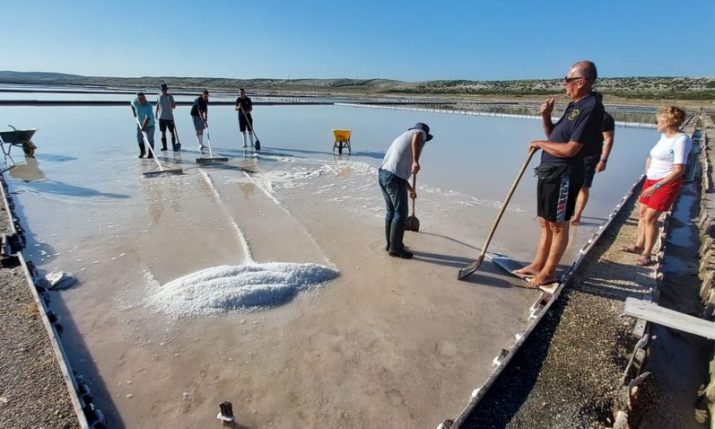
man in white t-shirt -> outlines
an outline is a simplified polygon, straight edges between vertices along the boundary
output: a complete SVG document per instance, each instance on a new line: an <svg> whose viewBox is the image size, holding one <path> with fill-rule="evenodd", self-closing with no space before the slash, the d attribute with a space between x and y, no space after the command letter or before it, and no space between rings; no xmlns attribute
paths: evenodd
<svg viewBox="0 0 715 429"><path fill-rule="evenodd" d="M386 248L390 256L408 259L412 258L413 254L405 249L403 239L408 211L408 189L411 198L416 199L416 193L409 182L409 177L418 173L420 169L419 159L425 143L433 138L429 131L429 126L423 123L418 123L399 136L393 141L386 153L378 173L379 182L386 204L385 233L387 243Z"/></svg>

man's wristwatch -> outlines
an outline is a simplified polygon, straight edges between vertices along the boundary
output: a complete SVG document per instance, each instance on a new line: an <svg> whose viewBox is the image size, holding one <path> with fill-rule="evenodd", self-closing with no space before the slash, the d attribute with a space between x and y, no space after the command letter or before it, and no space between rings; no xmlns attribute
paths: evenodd
<svg viewBox="0 0 715 429"><path fill-rule="evenodd" d="M654 186L655 189L657 190L661 188L663 186L659 183L655 183Z"/></svg>
<svg viewBox="0 0 715 429"><path fill-rule="evenodd" d="M601 157L600 162L607 163L607 159L602 158Z"/></svg>

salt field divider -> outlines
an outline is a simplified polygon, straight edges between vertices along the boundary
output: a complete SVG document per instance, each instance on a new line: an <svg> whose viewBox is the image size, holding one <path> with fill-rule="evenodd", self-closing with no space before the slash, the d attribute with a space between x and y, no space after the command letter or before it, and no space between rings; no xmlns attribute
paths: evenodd
<svg viewBox="0 0 715 429"><path fill-rule="evenodd" d="M623 391L623 396L628 403L633 403L637 396L637 386L641 384L649 374L646 367L648 356L650 356L651 330L653 324L643 319L637 319L632 331L633 336L639 339L630 354L630 358L623 373L622 381L624 386ZM691 157L686 168L686 172L693 171L693 177L687 178L682 188L700 186L699 200L691 204L700 204L702 218L702 201L708 191L707 182L703 176L709 176L710 168L707 153L708 147L706 133L693 125L693 131L689 133L692 143ZM659 230L655 246L655 265L653 269L654 286L647 295L640 298L641 301L658 303L665 276L665 256L667 249L667 241L676 210L682 202L681 198L683 194L682 189L673 205L661 215L662 226ZM627 420L630 410L620 410ZM689 125L690 119L683 125L683 129ZM688 223L690 219L680 219L683 223ZM688 208L689 213L692 208ZM697 257L701 257L700 252Z"/></svg>
<svg viewBox="0 0 715 429"><path fill-rule="evenodd" d="M370 108L381 109L402 110L428 112L451 114L474 116L496 117L529 119L541 119L541 117L536 115L510 114L506 113L487 112L445 109L440 109L417 107L413 107L389 105L366 104L350 103L334 103L335 106ZM655 128L655 124L646 123L628 122L617 121L615 124L622 127L641 128Z"/></svg>
<svg viewBox="0 0 715 429"><path fill-rule="evenodd" d="M248 241L242 231L229 212L213 182L207 172L200 168L198 169L203 179L207 182L224 214L228 219L237 235L243 251L244 251L244 257L247 263L254 263L255 261L253 258Z"/></svg>
<svg viewBox="0 0 715 429"><path fill-rule="evenodd" d="M127 106L131 100L129 96L126 100L0 100L0 106ZM255 101L252 105L263 105L267 106L280 105L332 105L336 103L327 101L293 100L286 100L284 101ZM235 106L235 101L211 101L209 106ZM175 101L176 106L192 106L194 101Z"/></svg>
<svg viewBox="0 0 715 429"><path fill-rule="evenodd" d="M31 271L20 249L15 251L25 277L25 281L29 288L37 307L39 315L48 335L49 341L68 391L69 396L81 429L104 427L104 416L94 405L91 401L91 393L89 389L84 383L80 383L70 365L63 347L58 330L61 326L55 314L47 309L45 302L45 298L40 296ZM16 230L10 202L5 189L6 183L2 175L0 186L0 193L10 218L11 229L17 235L21 234ZM91 417L92 425L90 425L87 415Z"/></svg>
<svg viewBox="0 0 715 429"><path fill-rule="evenodd" d="M380 101L354 101L350 103L345 103L332 101L327 97L323 100L313 100L300 98L282 97L265 97L265 99L253 101L253 105L258 106L284 106L301 105L320 106L343 105L351 105L358 106L365 105L373 107L402 105L427 104L438 104L442 105L446 102L436 101L422 101L402 100ZM131 100L131 95L125 100L49 100L27 99L18 99L0 100L0 106L117 106L127 106ZM212 106L235 106L235 101L231 100L223 101L214 96L212 100L209 104ZM178 106L193 106L193 101L179 100L174 103Z"/></svg>
<svg viewBox="0 0 715 429"><path fill-rule="evenodd" d="M67 357L57 332L55 324L51 322L44 301L39 295L31 274L22 252L18 252L17 255L20 261L25 278L38 309L40 317L49 337L50 343L63 378L68 389L68 394L81 428L90 428L84 409L87 407L92 407L92 411L99 422L103 422L103 418L101 412L93 408L93 405L85 404L79 395L80 387L69 364ZM88 389L82 388L88 393Z"/></svg>
<svg viewBox="0 0 715 429"><path fill-rule="evenodd" d="M485 382L473 391L468 404L458 416L450 429L467 429L466 423L469 417L477 407L479 403L486 395L489 389L496 381L523 344L539 323L552 305L558 298L562 290L569 282L594 246L644 181L646 175L641 175L639 179L633 184L628 192L624 195L611 213L608 218L586 242L579 251L579 255L562 276L559 284L553 293L543 292L530 308L529 313L530 324L524 332L516 334L514 345L509 349L504 349L494 358L493 363L496 368Z"/></svg>
<svg viewBox="0 0 715 429"><path fill-rule="evenodd" d="M271 200L285 213L294 219L298 224L301 229L319 251L326 262L336 269L339 267L329 258L318 243L313 236L303 224L304 223L299 222L297 218L272 194L261 184L257 181L253 179L249 173L244 170L243 172L246 178L255 186L262 191L264 195Z"/></svg>

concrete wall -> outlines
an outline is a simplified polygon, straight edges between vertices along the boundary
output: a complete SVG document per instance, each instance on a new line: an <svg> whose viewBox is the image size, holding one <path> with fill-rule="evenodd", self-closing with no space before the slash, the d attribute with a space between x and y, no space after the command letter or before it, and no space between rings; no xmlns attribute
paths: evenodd
<svg viewBox="0 0 715 429"><path fill-rule="evenodd" d="M703 154L702 158L702 176L701 215L699 226L701 238L699 276L701 280L700 296L705 306L704 317L711 320L715 319L715 187L713 181L713 162L715 154L710 144L715 137L715 124L711 116L702 114L699 120L698 127L701 133ZM709 368L710 378L705 393L710 415L710 427L715 429L715 369L715 346Z"/></svg>

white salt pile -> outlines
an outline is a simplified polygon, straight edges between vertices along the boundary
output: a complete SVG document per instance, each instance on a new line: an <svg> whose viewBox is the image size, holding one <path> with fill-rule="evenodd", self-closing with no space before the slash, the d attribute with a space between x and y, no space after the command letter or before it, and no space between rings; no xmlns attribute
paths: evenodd
<svg viewBox="0 0 715 429"><path fill-rule="evenodd" d="M174 280L158 288L149 298L149 304L168 314L176 316L213 314L230 310L259 308L279 305L292 299L298 292L331 280L337 277L339 272L333 268L313 263L275 263L252 263L235 266L220 266L202 270Z"/></svg>

